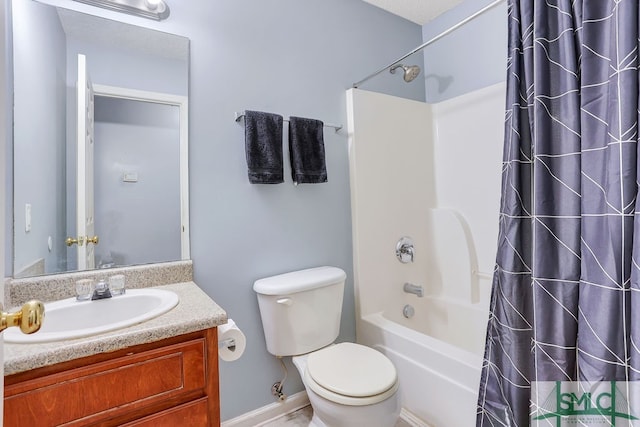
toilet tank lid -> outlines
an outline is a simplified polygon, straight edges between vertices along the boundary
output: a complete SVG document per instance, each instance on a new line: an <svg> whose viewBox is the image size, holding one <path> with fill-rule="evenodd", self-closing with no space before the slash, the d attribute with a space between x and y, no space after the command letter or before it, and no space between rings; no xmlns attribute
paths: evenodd
<svg viewBox="0 0 640 427"><path fill-rule="evenodd" d="M336 267L324 266L291 272L261 279L254 282L253 290L259 294L268 295L284 295L340 283L346 279L346 273L341 269Z"/></svg>

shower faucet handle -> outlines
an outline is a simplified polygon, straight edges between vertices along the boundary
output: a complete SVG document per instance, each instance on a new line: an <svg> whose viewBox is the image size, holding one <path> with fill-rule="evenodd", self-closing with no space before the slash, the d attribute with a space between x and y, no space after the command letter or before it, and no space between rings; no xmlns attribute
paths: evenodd
<svg viewBox="0 0 640 427"><path fill-rule="evenodd" d="M407 245L402 245L397 251L397 255L403 263L409 262L413 262L414 252L413 246Z"/></svg>
<svg viewBox="0 0 640 427"><path fill-rule="evenodd" d="M396 256L401 263L409 263L414 261L414 245L412 239L409 237L403 237L396 243Z"/></svg>

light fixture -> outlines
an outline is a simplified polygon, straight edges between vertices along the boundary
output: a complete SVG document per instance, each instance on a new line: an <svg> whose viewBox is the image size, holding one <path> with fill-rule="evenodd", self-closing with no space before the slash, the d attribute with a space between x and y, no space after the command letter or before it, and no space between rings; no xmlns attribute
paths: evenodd
<svg viewBox="0 0 640 427"><path fill-rule="evenodd" d="M170 13L169 7L164 0L75 0L75 1L120 12L126 13L137 16L160 21L167 18Z"/></svg>

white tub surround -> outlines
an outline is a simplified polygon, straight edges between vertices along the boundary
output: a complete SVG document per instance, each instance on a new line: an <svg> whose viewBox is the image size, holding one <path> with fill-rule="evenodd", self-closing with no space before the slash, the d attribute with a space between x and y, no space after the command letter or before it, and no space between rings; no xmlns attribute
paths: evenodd
<svg viewBox="0 0 640 427"><path fill-rule="evenodd" d="M504 83L437 104L428 104L356 89L347 91L356 307L357 341L381 351L391 359L398 372L402 407L434 427L474 425L480 372L488 314L488 305L497 237L504 107ZM402 263L395 257L396 242L406 235L414 241L413 262ZM423 292L405 292L422 287Z"/></svg>

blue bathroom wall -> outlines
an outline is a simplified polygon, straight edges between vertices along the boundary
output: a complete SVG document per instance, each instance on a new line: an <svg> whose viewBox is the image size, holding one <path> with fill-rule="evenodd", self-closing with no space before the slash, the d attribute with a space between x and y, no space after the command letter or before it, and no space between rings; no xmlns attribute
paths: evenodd
<svg viewBox="0 0 640 427"><path fill-rule="evenodd" d="M347 278L340 340L353 340L355 336L349 180L347 146L345 88L421 44L421 27L357 0L247 0L225 1L193 0L186 2L169 0L171 17L160 23L93 8L67 0L46 0L49 3L185 36L191 40L190 87L190 193L191 249L196 283L224 308L247 335L248 345L242 359L232 363L220 362L221 419L228 419L274 402L270 386L283 376L279 363L266 350L256 297L252 289L253 282L262 277L320 265L333 265L346 270ZM314 118L346 126L338 134L327 128L324 133L328 174L328 184L293 186L287 160L285 164L286 183L277 185L251 185L247 179L243 124L234 122L234 112L250 109ZM403 83L401 76L386 73L372 80L366 89L424 101L424 80L418 79L410 84ZM303 389L295 368L287 362L289 374L284 393L292 394Z"/></svg>
<svg viewBox="0 0 640 427"><path fill-rule="evenodd" d="M12 70L11 49L3 49L0 71L0 164L3 170L0 174L0 200L2 204L0 208L0 273L4 278L5 266L10 265L11 259L11 251L7 251L6 240L13 241L8 238L12 230L12 226L6 219L13 217L9 215L11 204L5 201L12 200L12 194L7 187L12 171L9 160L12 156L10 149L12 137L11 125L12 119L10 99ZM9 30L10 11L9 2L0 2L0 46L6 46L10 45L11 35ZM4 305L4 286L0 286L2 293L0 300ZM0 386L4 386L3 378ZM0 361L3 361L3 356L0 356Z"/></svg>
<svg viewBox="0 0 640 427"><path fill-rule="evenodd" d="M5 218L2 222L2 233L5 239L0 239L2 256L0 263L4 264L4 269L0 271L5 277L12 273L13 251L13 203L13 188L12 184L13 168L12 160L13 156L12 146L13 134L13 126L8 125L13 122L12 96L13 72L11 21L11 11L10 2L4 0L0 5L0 44L3 48L0 74L0 163L3 167L3 171L0 177L0 185L4 190L4 195L2 199L2 209L0 213Z"/></svg>
<svg viewBox="0 0 640 427"><path fill-rule="evenodd" d="M340 340L355 340L355 327L345 89L392 57L420 43L420 27L369 6L358 0L299 0L211 2L205 0L190 8L191 44L190 130L192 143L190 153L191 237L195 279L229 314L246 333L249 344L244 357L235 363L221 362L221 409L224 420L275 401L270 392L271 385L283 375L277 360L266 352L257 302L252 286L256 279L293 270L323 265L333 265L346 270L347 276ZM244 146L244 127L233 120L233 112L252 109L313 118L346 126L339 134L326 127L324 134L328 175L327 184L293 186L289 166L285 161L285 183L278 185L251 185L247 180ZM421 84L407 85L398 75L381 78L377 83L377 90L415 99L424 99ZM294 366L288 363L289 377L285 392L290 395L303 389Z"/></svg>
<svg viewBox="0 0 640 427"><path fill-rule="evenodd" d="M427 102L434 103L473 91L506 80L507 42L507 1L503 2L439 40L424 49L424 74ZM423 26L423 42L429 40L491 3L494 0L465 0L463 3L441 15Z"/></svg>
<svg viewBox="0 0 640 427"><path fill-rule="evenodd" d="M66 130L64 125L66 84L65 35L54 9L44 7L33 1L15 1L13 5L14 21L13 29L15 71L26 78L15 80L14 91L13 137L18 143L14 145L14 155L21 160L21 167L14 169L13 178L17 188L14 194L15 260L15 274L37 260L44 260L44 272L59 271L58 260L66 258L66 248L63 243L64 239L66 185L65 180L65 158ZM31 227L28 232L25 228L25 204L31 204ZM52 238L52 248L48 249L48 238ZM41 28L42 32L28 31L32 28Z"/></svg>

